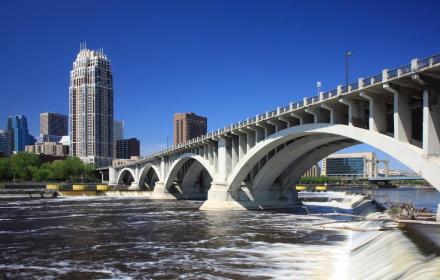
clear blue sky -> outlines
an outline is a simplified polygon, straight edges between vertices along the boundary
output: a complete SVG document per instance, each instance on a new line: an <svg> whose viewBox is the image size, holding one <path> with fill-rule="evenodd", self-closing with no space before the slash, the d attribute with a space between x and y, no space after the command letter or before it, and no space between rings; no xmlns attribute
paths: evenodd
<svg viewBox="0 0 440 280"><path fill-rule="evenodd" d="M28 117L31 133L38 135L39 112L50 111L68 114L68 93L69 73L81 42L87 42L88 48L102 48L111 59L114 76L115 118L126 121L125 137L140 137L143 153L149 153L165 146L167 136L172 136L172 117L174 112L192 111L208 117L210 131L316 93L316 81L322 81L324 90L329 90L344 82L344 52L349 49L353 51L350 73L352 80L378 73L383 69L405 64L415 57L423 58L440 51L440 1L188 1L10 1L0 3L0 128L6 126L7 115L23 114ZM364 150L368 148L360 146L353 150Z"/></svg>

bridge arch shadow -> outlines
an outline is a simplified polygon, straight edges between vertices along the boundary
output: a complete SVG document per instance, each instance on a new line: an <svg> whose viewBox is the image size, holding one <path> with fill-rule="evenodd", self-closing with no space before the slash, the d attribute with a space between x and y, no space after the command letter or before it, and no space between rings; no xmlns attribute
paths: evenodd
<svg viewBox="0 0 440 280"><path fill-rule="evenodd" d="M174 161L169 170L167 178L165 180L165 188L168 193L179 199L186 199L203 200L207 198L207 194L213 181L215 180L216 176L214 167L209 164L209 162L202 157L198 155L190 153L182 154L177 160Z"/></svg>
<svg viewBox="0 0 440 280"><path fill-rule="evenodd" d="M120 174L117 183L118 185L131 186L131 184L135 181L135 177L136 177L132 170L128 168L123 168L125 169L121 170L119 174Z"/></svg>
<svg viewBox="0 0 440 280"><path fill-rule="evenodd" d="M150 191L153 191L155 187L157 182L161 181L161 175L158 168L154 165L150 163L149 163L144 166L140 172L139 178L138 183L139 181L139 186L140 188L144 188Z"/></svg>

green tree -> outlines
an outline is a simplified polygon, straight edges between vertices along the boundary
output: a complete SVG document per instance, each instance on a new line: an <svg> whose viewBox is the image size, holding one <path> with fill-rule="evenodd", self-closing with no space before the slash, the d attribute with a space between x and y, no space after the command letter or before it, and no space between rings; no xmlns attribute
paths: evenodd
<svg viewBox="0 0 440 280"><path fill-rule="evenodd" d="M15 179L22 180L30 180L33 178L33 174L39 167L41 165L39 159L38 155L24 152L19 153L11 156L10 161L11 171Z"/></svg>
<svg viewBox="0 0 440 280"><path fill-rule="evenodd" d="M12 172L9 158L0 158L0 181L8 181L12 179Z"/></svg>

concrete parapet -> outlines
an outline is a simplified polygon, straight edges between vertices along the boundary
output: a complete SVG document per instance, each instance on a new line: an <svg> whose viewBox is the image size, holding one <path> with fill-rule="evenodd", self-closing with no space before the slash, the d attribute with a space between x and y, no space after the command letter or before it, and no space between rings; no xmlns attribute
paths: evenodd
<svg viewBox="0 0 440 280"><path fill-rule="evenodd" d="M99 191L106 191L110 188L109 187L108 185L100 184L98 185L96 185L96 190Z"/></svg>
<svg viewBox="0 0 440 280"><path fill-rule="evenodd" d="M72 185L72 190L75 191L84 191L86 190L86 186L84 185L74 184L76 185Z"/></svg>

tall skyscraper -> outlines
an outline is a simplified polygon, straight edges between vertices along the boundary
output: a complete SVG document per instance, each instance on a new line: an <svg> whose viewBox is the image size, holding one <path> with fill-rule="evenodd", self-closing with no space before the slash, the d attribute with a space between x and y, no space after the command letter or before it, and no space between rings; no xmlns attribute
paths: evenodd
<svg viewBox="0 0 440 280"><path fill-rule="evenodd" d="M68 119L67 115L56 113L46 112L40 114L40 137L45 136L43 135L58 136L63 136L68 135Z"/></svg>
<svg viewBox="0 0 440 280"><path fill-rule="evenodd" d="M26 145L32 144L35 142L33 136L30 135L28 129L27 118L23 115L16 115L8 117L8 123L7 128L9 136L9 149L10 153L24 151Z"/></svg>
<svg viewBox="0 0 440 280"><path fill-rule="evenodd" d="M122 121L116 121L116 119L113 123L113 158L117 158L117 141L120 140L124 139L124 122Z"/></svg>
<svg viewBox="0 0 440 280"><path fill-rule="evenodd" d="M184 143L191 139L192 139L207 133L207 117L199 116L193 113L174 113L174 144Z"/></svg>
<svg viewBox="0 0 440 280"><path fill-rule="evenodd" d="M1 130L0 131L0 156L7 156L11 153L9 151L10 147L9 140L9 135L7 131Z"/></svg>
<svg viewBox="0 0 440 280"><path fill-rule="evenodd" d="M70 155L79 157L85 162L94 164L98 166L110 165L113 151L113 78L111 68L110 61L104 53L102 49L98 50L91 50L86 48L85 44L82 44L70 74L69 99L69 115L71 144L70 149Z"/></svg>

